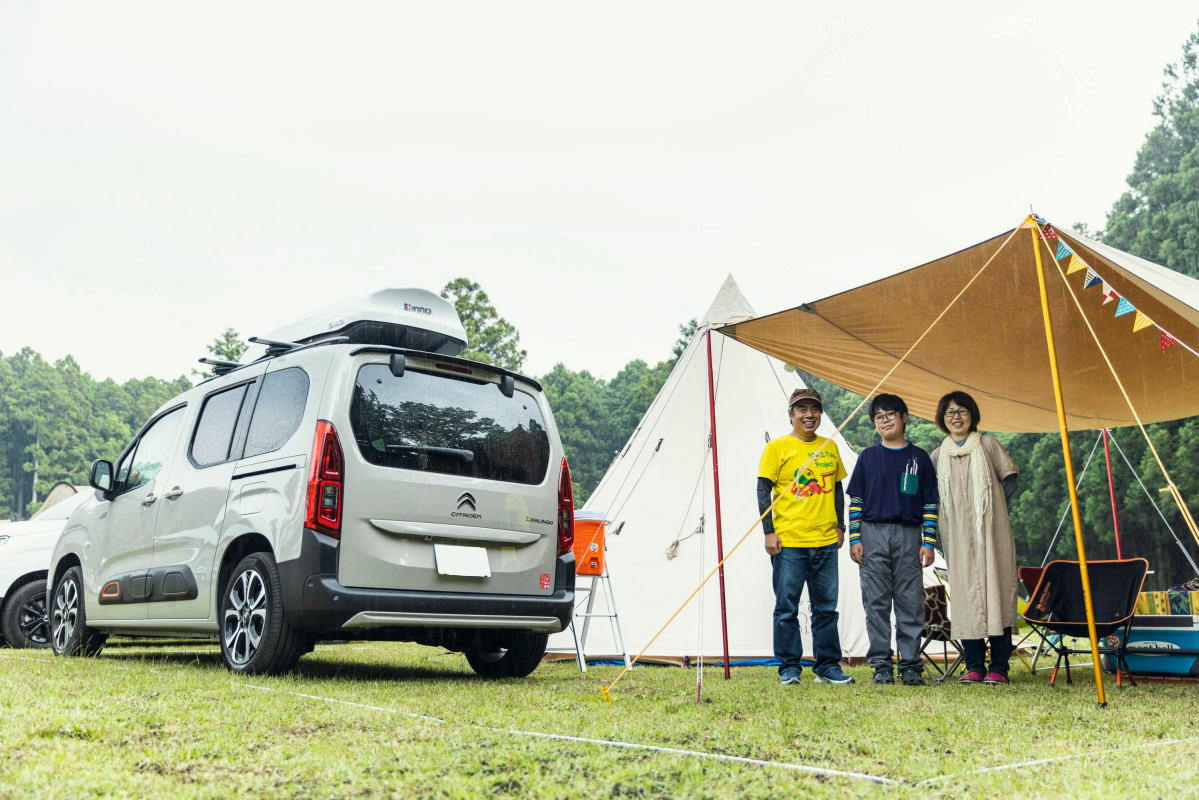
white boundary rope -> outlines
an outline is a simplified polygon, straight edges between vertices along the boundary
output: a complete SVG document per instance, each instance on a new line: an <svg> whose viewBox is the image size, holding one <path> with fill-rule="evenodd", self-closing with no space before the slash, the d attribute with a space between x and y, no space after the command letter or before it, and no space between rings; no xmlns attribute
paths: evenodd
<svg viewBox="0 0 1199 800"><path fill-rule="evenodd" d="M69 663L57 657L53 657L43 658L12 655L4 654L0 659L18 660L35 662L48 665L61 666ZM115 663L115 659L108 659L102 661L107 667L118 670L124 671L147 672L155 674L162 674L159 670L146 668L142 670L133 667L125 666Z"/></svg>
<svg viewBox="0 0 1199 800"><path fill-rule="evenodd" d="M477 731L633 750L639 750L709 760L780 769L789 771L866 781L881 785L921 787L940 782L964 779L976 775L1014 770L1073 760L1108 756L1118 753L1197 743L1199 738L1175 739L1013 763L942 775L918 781L898 780L869 774L823 768L789 762L772 761L717 753L614 740L599 739L471 724L464 726ZM235 684L243 688L265 692L282 694L304 699L390 714L442 725L450 723L444 719L402 710L245 683ZM31 661L46 664L60 664L59 659L30 657L2 654L0 660ZM109 666L128 671L144 671L110 663ZM162 674L159 670L147 669L151 673Z"/></svg>
<svg viewBox="0 0 1199 800"><path fill-rule="evenodd" d="M943 781L957 779L980 774L1018 769L1070 760L1109 755L1115 753L1128 751L1199 742L1199 736L1190 739L1172 740L1143 744L1064 756L1020 762L944 775L917 782L915 786L921 786Z"/></svg>
<svg viewBox="0 0 1199 800"><path fill-rule="evenodd" d="M479 725L469 724L464 726L478 731L626 749L647 751L679 756L745 764L827 776L863 780L883 785L901 785L900 781L874 775L816 767L788 762L771 761L724 754L659 746L640 743L582 737ZM440 724L446 724L446 720L391 708L370 705L244 683L241 687L266 692L283 694L316 701L343 705L393 714Z"/></svg>

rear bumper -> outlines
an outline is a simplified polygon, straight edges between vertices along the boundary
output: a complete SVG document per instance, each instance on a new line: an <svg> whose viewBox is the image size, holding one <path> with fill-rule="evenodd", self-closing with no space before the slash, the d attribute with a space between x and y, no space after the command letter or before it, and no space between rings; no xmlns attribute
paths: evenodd
<svg viewBox="0 0 1199 800"><path fill-rule="evenodd" d="M285 615L292 627L313 632L356 632L367 635L372 630L403 628L438 629L496 629L556 632L569 627L574 605L575 565L573 553L557 558L554 593L546 596L520 596L450 593L353 588L341 585L336 578L337 544L334 539L305 529L300 558L278 564L283 587Z"/></svg>

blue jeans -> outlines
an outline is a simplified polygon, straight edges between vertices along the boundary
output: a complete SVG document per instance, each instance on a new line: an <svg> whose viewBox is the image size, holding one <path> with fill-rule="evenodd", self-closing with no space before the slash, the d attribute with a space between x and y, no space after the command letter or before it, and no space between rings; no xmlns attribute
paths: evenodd
<svg viewBox="0 0 1199 800"><path fill-rule="evenodd" d="M807 548L784 547L778 555L771 556L776 602L773 615L773 642L775 657L781 662L779 673L789 670L801 670L803 647L798 619L798 608L801 594L806 582L811 609L811 624L815 663L814 670L819 676L840 662L841 656L838 628L838 546L834 543L823 547Z"/></svg>

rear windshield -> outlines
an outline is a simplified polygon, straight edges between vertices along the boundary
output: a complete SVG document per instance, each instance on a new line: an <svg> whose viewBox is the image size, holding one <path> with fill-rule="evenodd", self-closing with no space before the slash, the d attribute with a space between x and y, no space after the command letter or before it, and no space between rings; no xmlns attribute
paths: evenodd
<svg viewBox="0 0 1199 800"><path fill-rule="evenodd" d="M349 416L359 450L368 462L381 466L527 484L541 484L549 465L549 439L543 416L533 396L518 390L508 399L495 383L484 383L462 377L428 373L409 368L397 379L386 364L369 364L359 369Z"/></svg>

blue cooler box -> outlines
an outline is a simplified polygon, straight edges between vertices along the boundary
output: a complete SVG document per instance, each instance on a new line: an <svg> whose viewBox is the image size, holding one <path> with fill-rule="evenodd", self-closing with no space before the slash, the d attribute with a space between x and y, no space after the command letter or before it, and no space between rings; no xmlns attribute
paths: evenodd
<svg viewBox="0 0 1199 800"><path fill-rule="evenodd" d="M1199 675L1199 616L1183 615L1159 616L1140 615L1134 617L1129 636L1128 646L1133 649L1140 648L1152 649L1161 652L1152 654L1129 653L1125 656L1129 667L1134 674L1179 675Z"/></svg>

